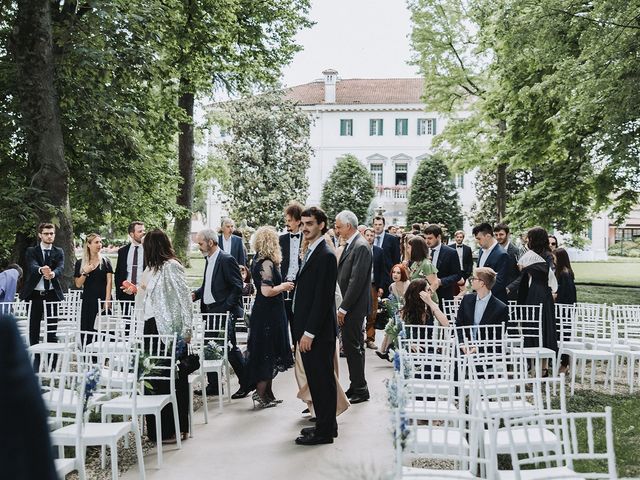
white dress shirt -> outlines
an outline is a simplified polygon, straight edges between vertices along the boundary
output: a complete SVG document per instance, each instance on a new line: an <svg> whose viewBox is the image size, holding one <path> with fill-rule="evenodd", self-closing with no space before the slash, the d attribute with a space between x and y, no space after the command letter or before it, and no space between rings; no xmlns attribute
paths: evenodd
<svg viewBox="0 0 640 480"><path fill-rule="evenodd" d="M380 235L376 235L374 242L374 246L375 245L379 247L382 248L383 243L384 239L384 233L383 231Z"/></svg>
<svg viewBox="0 0 640 480"><path fill-rule="evenodd" d="M46 258L45 251L50 251L49 256L51 253L51 245L47 245L41 242L40 246L42 253L43 259ZM42 276L39 281L34 290L40 291L44 291L45 290L44 281L44 276ZM50 282L50 286L49 290L53 289L53 287ZM41 266L38 270L39 273L41 273L41 269L42 267ZM55 274L52 269L52 272L55 278Z"/></svg>
<svg viewBox="0 0 640 480"><path fill-rule="evenodd" d="M205 281L203 294L202 298L205 305L209 305L215 303L215 300L212 293L212 286L213 274L216 262L219 255L220 250L218 247L213 254L207 256L207 261L205 273Z"/></svg>
<svg viewBox="0 0 640 480"><path fill-rule="evenodd" d="M478 325L480 324L483 316L485 312L489 301L492 295L490 291L482 298L477 296L475 305L474 314L474 322L473 335L475 341L477 338Z"/></svg>
<svg viewBox="0 0 640 480"><path fill-rule="evenodd" d="M132 268L133 264L133 260L135 248L133 247L138 247L137 252L138 259L137 260L137 280L139 284L142 276L143 269L144 259L143 247L141 243L136 242L132 240L127 256L127 280L131 281Z"/></svg>
<svg viewBox="0 0 640 480"><path fill-rule="evenodd" d="M301 232L297 232L298 237L294 237L292 238L290 233L288 234L289 238L290 245L289 256L289 265L285 280L288 279L295 279L299 269L299 260L300 248L301 240L300 242Z"/></svg>
<svg viewBox="0 0 640 480"><path fill-rule="evenodd" d="M497 241L494 240L494 242L490 248L486 249L482 249L483 253L480 259L478 267L484 267L486 261L494 248L498 245Z"/></svg>
<svg viewBox="0 0 640 480"><path fill-rule="evenodd" d="M461 270L464 268L463 265L463 254L464 250L463 248L463 244L457 245L459 244L455 244L455 248L458 256Z"/></svg>
<svg viewBox="0 0 640 480"><path fill-rule="evenodd" d="M232 240L232 236L231 236L227 239L223 234L222 236L223 250L227 253L231 254Z"/></svg>
<svg viewBox="0 0 640 480"><path fill-rule="evenodd" d="M431 261L432 265L436 267L437 269L437 263L439 255L439 252L442 245L440 242L436 247L432 248L432 257Z"/></svg>

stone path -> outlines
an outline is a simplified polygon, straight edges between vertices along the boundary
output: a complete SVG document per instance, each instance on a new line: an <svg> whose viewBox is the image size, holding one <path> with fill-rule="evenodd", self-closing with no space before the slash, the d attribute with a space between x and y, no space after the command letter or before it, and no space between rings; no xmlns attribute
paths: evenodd
<svg viewBox="0 0 640 480"><path fill-rule="evenodd" d="M155 449L145 457L147 479L154 480L208 479L212 478L241 480L300 479L310 480L331 478L372 480L386 478L392 467L394 453L391 432L391 418L386 402L386 388L383 381L393 373L392 364L379 359L372 350L367 350L366 370L371 396L370 401L352 406L338 418L339 435L334 444L308 447L294 445L294 440L301 428L313 425L300 413L306 406L296 398L297 387L292 370L278 375L274 381L274 394L285 401L280 406L264 410L254 410L250 397L226 403L222 412L218 410L217 398L209 403L209 424L205 425L202 410L195 412L194 437L184 442L181 451L170 445L165 450L164 465L157 469ZM348 388L348 373L345 360L341 358L341 385ZM139 478L134 465L122 478L131 480ZM232 385L232 393L238 386Z"/></svg>

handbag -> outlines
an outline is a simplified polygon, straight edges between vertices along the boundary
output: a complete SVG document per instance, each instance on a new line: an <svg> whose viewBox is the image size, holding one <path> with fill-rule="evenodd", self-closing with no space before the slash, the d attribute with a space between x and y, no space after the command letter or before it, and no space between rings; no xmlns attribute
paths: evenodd
<svg viewBox="0 0 640 480"><path fill-rule="evenodd" d="M200 368L200 360L199 355L195 354L189 354L184 357L178 360L179 363L177 365L180 377L182 375L187 376Z"/></svg>

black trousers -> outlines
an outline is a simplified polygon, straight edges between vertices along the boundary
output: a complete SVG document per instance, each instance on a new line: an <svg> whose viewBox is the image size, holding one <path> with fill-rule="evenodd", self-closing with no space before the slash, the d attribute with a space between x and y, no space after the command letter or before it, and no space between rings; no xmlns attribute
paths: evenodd
<svg viewBox="0 0 640 480"><path fill-rule="evenodd" d="M319 342L313 341L311 350L307 352L300 352L313 402L313 406L316 417L316 435L323 437L333 437L333 433L337 428L336 416L337 400L337 389L334 370L335 342Z"/></svg>
<svg viewBox="0 0 640 480"><path fill-rule="evenodd" d="M365 377L365 353L364 330L364 322L365 318L364 314L347 313L342 330L343 349L347 360L350 380L350 388L352 394L364 394L368 392L367 383Z"/></svg>
<svg viewBox="0 0 640 480"><path fill-rule="evenodd" d="M31 306L29 326L29 336L31 345L39 344L40 338L40 329L44 314L44 301L49 302L55 302L59 300L54 290L50 289L42 296L40 291L34 290L30 298L32 302ZM55 336L57 321L57 308L54 306L49 306L51 310L47 312L49 325L47 329L47 342L57 342L56 335Z"/></svg>

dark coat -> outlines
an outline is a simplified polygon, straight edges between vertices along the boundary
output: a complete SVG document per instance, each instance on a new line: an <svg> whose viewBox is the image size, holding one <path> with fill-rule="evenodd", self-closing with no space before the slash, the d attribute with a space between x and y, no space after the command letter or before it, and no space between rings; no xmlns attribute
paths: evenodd
<svg viewBox="0 0 640 480"><path fill-rule="evenodd" d="M238 264L234 257L220 249L215 265L211 285L212 294L215 301L216 309L222 312L228 311L238 318L243 317L242 296L243 283ZM195 291L195 300L201 300L201 307L203 307L203 291L205 283L205 279L203 276L203 282L201 287Z"/></svg>
<svg viewBox="0 0 640 480"><path fill-rule="evenodd" d="M384 263L384 254L383 249L374 245L372 246L373 262L373 279L372 283L377 290L381 288L385 291L388 291L388 284L385 289L385 277L384 272L385 268Z"/></svg>
<svg viewBox="0 0 640 480"><path fill-rule="evenodd" d="M38 270L45 265L44 256L39 244L37 246L27 248L25 255L25 280L23 288L20 294L22 300L30 300L34 290L43 276ZM52 246L50 256L49 265L56 276L51 280L51 284L59 301L63 300L64 296L60 280L64 272L64 253L62 249L58 247Z"/></svg>
<svg viewBox="0 0 640 480"><path fill-rule="evenodd" d="M483 267L490 267L497 273L495 286L491 290L493 295L495 296L504 303L508 303L506 291L506 288L510 273L511 260L507 252L497 243L486 260ZM479 266L484 251L481 249L478 256L478 264Z"/></svg>
<svg viewBox="0 0 640 480"><path fill-rule="evenodd" d="M455 286L462 277L462 272L460 268L459 258L456 251L452 248L446 245L442 244L438 255L436 268L438 269L437 277L440 279L441 284L437 291L438 296L440 300L448 300L453 299L455 292Z"/></svg>
<svg viewBox="0 0 640 480"><path fill-rule="evenodd" d="M132 297L124 293L121 289L122 284L127 278L128 273L127 272L128 268L127 261L129 251L131 247L131 243L130 243L118 249L117 256L117 262L114 274L114 279L116 295L116 299L121 300L128 300ZM138 279L142 279L142 274L146 265L143 254L143 264L138 270Z"/></svg>
<svg viewBox="0 0 640 480"><path fill-rule="evenodd" d="M246 265L246 252L241 238L235 235L231 235L231 250L230 254L234 257L238 265ZM223 250L223 236L221 233L218 238L218 245L221 250Z"/></svg>
<svg viewBox="0 0 640 480"><path fill-rule="evenodd" d="M520 286L518 292L518 304L523 305L537 305L542 304L542 338L543 346L557 352L557 341L555 315L555 308L553 299L551 289L548 285L548 275L552 259L548 258L546 262L541 262L530 265L522 270ZM536 345L528 344L525 340L525 346L538 346ZM531 278L531 285L528 284Z"/></svg>
<svg viewBox="0 0 640 480"><path fill-rule="evenodd" d="M574 304L577 300L577 295L575 283L573 275L568 270L560 273L556 273L558 284L556 303L563 304Z"/></svg>
<svg viewBox="0 0 640 480"><path fill-rule="evenodd" d="M392 282L391 275L392 267L400 262L401 259L400 244L399 238L394 235L385 232L383 238L382 244L382 248L384 255L384 262L382 276L382 287L386 293Z"/></svg>
<svg viewBox="0 0 640 480"><path fill-rule="evenodd" d="M480 322L480 325L497 325L504 324L506 329L509 319L509 311L507 305L498 299L492 294L489 300ZM464 296L461 301L457 314L456 321L456 327L470 327L474 325L474 315L477 298L477 293L473 293ZM463 341L462 334L462 330L458 330L459 341ZM469 330L465 330L467 333Z"/></svg>
<svg viewBox="0 0 640 480"><path fill-rule="evenodd" d="M520 272L517 265L518 258L520 257L520 251L513 243L509 242L508 247L506 251L510 259L509 264L507 284L505 288L509 290L508 297L509 300L517 300L517 291L519 286Z"/></svg>
<svg viewBox="0 0 640 480"><path fill-rule="evenodd" d="M462 248L463 252L462 257L463 263L462 270L461 274L463 279L467 280L472 274L473 270L473 257L471 248L468 245L462 244ZM449 245L457 253L457 249L455 241Z"/></svg>
<svg viewBox="0 0 640 480"><path fill-rule="evenodd" d="M362 318L370 314L372 305L371 290L372 253L368 242L358 233L352 242L343 252L340 258L338 266L338 282L343 298L340 308L347 312L348 316Z"/></svg>
<svg viewBox="0 0 640 480"><path fill-rule="evenodd" d="M282 261L280 267L281 275L284 282L289 269L290 261L290 248L291 250L290 233L286 233L279 236L279 242L282 254ZM303 233L299 232L300 237L299 238L300 246L302 243L302 234ZM301 263L301 258L298 258L298 267Z"/></svg>

